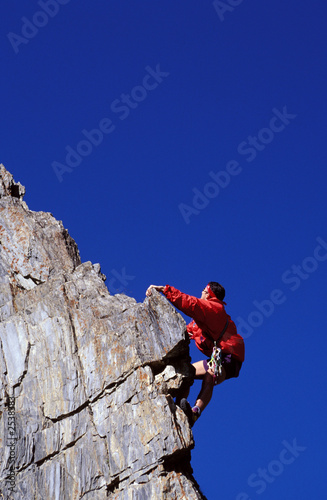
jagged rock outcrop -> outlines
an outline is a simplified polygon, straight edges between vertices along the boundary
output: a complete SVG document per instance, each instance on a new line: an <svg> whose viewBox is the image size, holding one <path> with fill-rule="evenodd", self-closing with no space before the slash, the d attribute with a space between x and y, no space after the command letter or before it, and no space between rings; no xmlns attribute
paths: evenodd
<svg viewBox="0 0 327 500"><path fill-rule="evenodd" d="M191 383L193 374L190 362L184 321L166 299L157 293L140 303L122 294L110 296L98 264L81 263L77 246L61 223L49 213L30 211L23 200L25 190L1 164L0 169L0 440L0 498L53 500L152 499L204 499L192 475L190 464L190 450L194 445L191 430L183 413L174 403L173 398L183 386Z"/></svg>

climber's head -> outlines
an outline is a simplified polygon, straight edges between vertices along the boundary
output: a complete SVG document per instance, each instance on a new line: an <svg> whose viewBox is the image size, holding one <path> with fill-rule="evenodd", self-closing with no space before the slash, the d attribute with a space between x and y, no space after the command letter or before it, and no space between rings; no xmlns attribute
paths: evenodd
<svg viewBox="0 0 327 500"><path fill-rule="evenodd" d="M201 298L204 299L214 298L215 297L222 301L224 301L223 300L225 296L225 289L217 282L210 281L207 285L202 292Z"/></svg>

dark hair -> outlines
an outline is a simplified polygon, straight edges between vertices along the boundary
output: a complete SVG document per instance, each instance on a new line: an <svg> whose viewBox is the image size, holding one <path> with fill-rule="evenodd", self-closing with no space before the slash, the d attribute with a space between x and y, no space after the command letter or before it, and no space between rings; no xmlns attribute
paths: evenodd
<svg viewBox="0 0 327 500"><path fill-rule="evenodd" d="M214 282L212 281L207 284L209 284L211 289L216 296L219 300L223 301L223 300L225 296L225 290L222 285L221 286L218 282Z"/></svg>

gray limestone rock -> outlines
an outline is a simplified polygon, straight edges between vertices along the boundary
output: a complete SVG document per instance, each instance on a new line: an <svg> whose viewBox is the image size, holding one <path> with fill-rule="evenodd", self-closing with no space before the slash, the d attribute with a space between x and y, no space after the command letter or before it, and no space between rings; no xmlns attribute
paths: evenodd
<svg viewBox="0 0 327 500"><path fill-rule="evenodd" d="M61 223L48 213L30 211L23 200L25 188L15 181L2 164L0 172L0 498L47 500L108 499L123 500L152 499L204 499L192 475L190 451L194 445L192 433L184 414L175 404L173 399L183 387L193 382L193 370L190 362L185 322L165 298L156 292L141 304L123 294L111 296L105 284L99 264L81 263L77 246Z"/></svg>

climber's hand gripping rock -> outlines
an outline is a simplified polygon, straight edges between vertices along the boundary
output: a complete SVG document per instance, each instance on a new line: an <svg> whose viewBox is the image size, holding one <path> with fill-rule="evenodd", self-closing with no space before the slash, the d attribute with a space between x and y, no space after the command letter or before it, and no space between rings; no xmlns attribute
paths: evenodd
<svg viewBox="0 0 327 500"><path fill-rule="evenodd" d="M165 286L150 285L146 292L146 296L148 296L148 297L152 295L152 290L154 289L160 292L164 292L163 291L165 287Z"/></svg>

